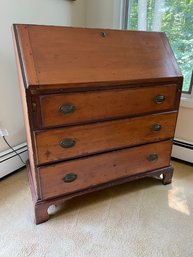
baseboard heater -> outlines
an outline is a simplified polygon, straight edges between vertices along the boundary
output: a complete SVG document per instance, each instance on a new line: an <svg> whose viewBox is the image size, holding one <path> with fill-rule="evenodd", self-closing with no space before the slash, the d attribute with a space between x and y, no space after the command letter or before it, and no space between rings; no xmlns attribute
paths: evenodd
<svg viewBox="0 0 193 257"><path fill-rule="evenodd" d="M173 143L172 156L173 157L182 160L192 163L193 163L193 144L192 142L188 142L180 139L174 139Z"/></svg>
<svg viewBox="0 0 193 257"><path fill-rule="evenodd" d="M21 161L14 151L10 149L7 150L0 153L0 179L5 176L15 171L24 166L25 166ZM25 163L28 158L28 154L27 145L26 143L22 143L12 148L18 152Z"/></svg>

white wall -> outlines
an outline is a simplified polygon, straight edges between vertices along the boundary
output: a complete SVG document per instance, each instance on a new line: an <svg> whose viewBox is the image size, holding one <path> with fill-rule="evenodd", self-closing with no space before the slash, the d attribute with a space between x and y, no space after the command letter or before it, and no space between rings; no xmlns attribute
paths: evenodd
<svg viewBox="0 0 193 257"><path fill-rule="evenodd" d="M11 0L0 0L0 38L1 36L0 45L0 128L5 128L9 131L8 141L14 146L25 141L25 132L23 122L23 118L20 99L17 75L15 61L11 31L11 25L14 23L23 23L46 24L74 26L85 26L85 0L79 0L72 2L65 0L19 0L15 1ZM8 148L7 147L1 137L0 140L0 152Z"/></svg>
<svg viewBox="0 0 193 257"><path fill-rule="evenodd" d="M190 108L180 107L179 113L176 130L175 136L177 139L181 139L185 141L190 142L192 145L193 143L193 108Z"/></svg>
<svg viewBox="0 0 193 257"><path fill-rule="evenodd" d="M86 26L89 27L95 27L112 28L113 26L113 0L91 0L87 0L86 3Z"/></svg>
<svg viewBox="0 0 193 257"><path fill-rule="evenodd" d="M110 28L119 29L121 25L120 16L120 15L122 0L86 0L86 25L87 27L98 28Z"/></svg>

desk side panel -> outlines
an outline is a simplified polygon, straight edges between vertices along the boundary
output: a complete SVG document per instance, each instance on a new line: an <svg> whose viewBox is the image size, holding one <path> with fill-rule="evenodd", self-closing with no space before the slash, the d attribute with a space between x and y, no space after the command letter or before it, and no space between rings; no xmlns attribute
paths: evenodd
<svg viewBox="0 0 193 257"><path fill-rule="evenodd" d="M15 54L16 58L16 63L18 75L20 90L20 92L22 103L23 112L25 125L26 135L28 147L28 151L30 164L31 173L33 181L35 188L36 197L39 198L38 195L38 187L36 174L36 170L34 162L33 147L32 140L31 127L30 129L31 119L30 112L29 110L30 98L27 92L28 92L25 88L22 74L20 61L18 53L17 45L14 32L13 33L13 37Z"/></svg>

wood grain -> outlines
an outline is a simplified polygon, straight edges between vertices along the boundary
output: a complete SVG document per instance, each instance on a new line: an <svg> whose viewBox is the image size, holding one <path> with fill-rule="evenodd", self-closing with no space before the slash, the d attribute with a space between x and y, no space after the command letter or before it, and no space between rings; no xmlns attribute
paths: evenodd
<svg viewBox="0 0 193 257"><path fill-rule="evenodd" d="M172 142L170 141L165 141L165 142L150 144L142 146L116 151L110 153L102 154L87 158L82 158L77 160L69 161L62 163L39 168L39 174L41 183L42 193L42 199L45 199L68 193L76 191L93 186L124 177L130 176L138 173L153 170L159 168L168 166L170 161L170 157ZM63 179L65 175L72 172L77 174L77 178L74 182L70 183L65 183ZM158 156L158 160L151 162L146 159L151 153L156 153Z"/></svg>
<svg viewBox="0 0 193 257"><path fill-rule="evenodd" d="M28 94L28 91L25 90L24 79L22 73L21 67L19 63L19 58L17 48L17 44L16 39L14 34L14 30L12 30L13 36L13 40L14 48L16 59L17 69L19 82L20 96L21 96L23 113L25 126L26 136L27 141L28 149L29 160L31 168L31 173L33 178L35 190L38 195L39 190L37 182L38 181L37 176L36 170L34 157L36 157L33 154L34 148L31 134L33 133L31 129L32 120L31 122L31 120L32 116L29 116L28 113L30 112L30 108L31 104L28 102L30 102L30 98Z"/></svg>
<svg viewBox="0 0 193 257"><path fill-rule="evenodd" d="M169 166L162 168L146 172L135 174L131 176L120 178L116 180L101 184L94 187L86 188L80 191L75 192L68 194L59 196L51 199L43 200L38 200L36 195L35 193L34 184L33 180L31 176L31 171L29 163L27 161L28 177L29 179L31 192L34 204L35 216L35 220L36 224L40 224L48 220L49 218L48 211L47 211L49 206L53 205L57 205L62 203L75 197L79 197L83 195L107 188L129 182L130 181L141 179L147 177L152 177L152 178L161 180L164 185L171 183L171 179L173 174L173 167ZM160 175L163 175L163 179L161 179Z"/></svg>
<svg viewBox="0 0 193 257"><path fill-rule="evenodd" d="M35 136L36 140L37 154L37 164L43 164L55 161L68 159L110 150L157 141L167 139L173 137L177 114L176 112L172 113L166 113L135 118L99 123L79 126L75 126L57 129L36 132ZM75 145L70 148L62 148L60 145L61 141L68 138L75 140ZM151 130L154 124L158 124L161 126L161 130L156 132Z"/></svg>
<svg viewBox="0 0 193 257"><path fill-rule="evenodd" d="M28 33L22 36L24 41L28 43L30 37L30 43L34 61L36 65L34 75L36 74L38 80L35 84L46 88L46 85L52 85L52 88L57 87L58 84L65 84L67 85L77 83L101 82L119 81L152 80L153 77L155 80L182 76L173 64L173 53L167 50L166 45L162 39L167 40L164 33L140 32L103 29L94 29L76 28L52 26L22 25L16 25L19 37L25 27ZM34 79L30 75L31 69L26 70L30 88L34 86ZM30 49L26 48L23 56L24 60L28 59L30 55ZM106 31L107 37L102 37L101 32Z"/></svg>
<svg viewBox="0 0 193 257"><path fill-rule="evenodd" d="M28 162L28 166L31 189L35 206L36 225L49 219L47 208L52 204L56 204L80 195L136 179L163 174L162 182L166 184L171 182L173 170L170 164L171 150L179 104L183 78L167 39L164 33L156 32L123 31L119 30L74 28L54 26L42 26L22 24L14 26L14 34L16 55L27 135L30 162ZM62 114L58 109L66 103L75 105L74 112L67 114ZM59 143L66 138L75 139L75 144L73 148L60 148ZM159 104L155 102L155 97L159 95L165 95L165 101ZM161 131L151 132L152 125L157 123L161 124ZM102 36L101 32L105 32L106 36ZM75 179L71 184L70 179Z"/></svg>
<svg viewBox="0 0 193 257"><path fill-rule="evenodd" d="M13 25L15 36L16 41L17 39L18 59L21 59L21 71L23 78L23 82L26 88L30 84L37 84L38 82L37 72L36 67L34 61L32 49L28 31L28 27L27 25L19 26Z"/></svg>
<svg viewBox="0 0 193 257"><path fill-rule="evenodd" d="M38 126L49 127L63 125L69 125L79 123L101 120L116 118L148 113L175 109L175 99L177 91L177 85L162 85L164 86L140 87L121 89L92 91L76 93L52 94L50 95L40 96L40 102L41 110L36 111L35 115L41 115L42 120L42 124ZM68 114L59 113L59 108L65 103L69 103L75 105L75 112ZM155 97L160 94L164 94L166 98L163 103L159 104L155 103Z"/></svg>

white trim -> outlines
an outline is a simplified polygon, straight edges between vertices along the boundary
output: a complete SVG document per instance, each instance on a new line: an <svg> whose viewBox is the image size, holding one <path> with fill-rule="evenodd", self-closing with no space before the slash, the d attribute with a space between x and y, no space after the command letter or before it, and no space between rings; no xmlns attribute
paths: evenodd
<svg viewBox="0 0 193 257"><path fill-rule="evenodd" d="M25 166L21 161L17 155L10 149L0 153L0 178L1 178L7 175L24 166ZM21 143L23 144L18 145L12 148L18 152L25 163L28 158L27 144L25 143Z"/></svg>
<svg viewBox="0 0 193 257"><path fill-rule="evenodd" d="M186 148L182 146L176 145L174 143L172 150L172 157L182 160L192 163L193 163L193 150L191 149ZM184 140L175 138L175 140L180 141L184 143L185 143L193 145L193 142L189 142Z"/></svg>
<svg viewBox="0 0 193 257"><path fill-rule="evenodd" d="M175 136L174 140L184 143L188 144L193 145L193 142L192 141L188 141L180 138L176 138Z"/></svg>
<svg viewBox="0 0 193 257"><path fill-rule="evenodd" d="M123 21L123 8L124 0L114 0L114 4L113 8L114 6L113 15L113 29L122 29L123 23L122 25Z"/></svg>
<svg viewBox="0 0 193 257"><path fill-rule="evenodd" d="M187 108L193 108L193 91L192 94L182 94L180 104L180 106Z"/></svg>

